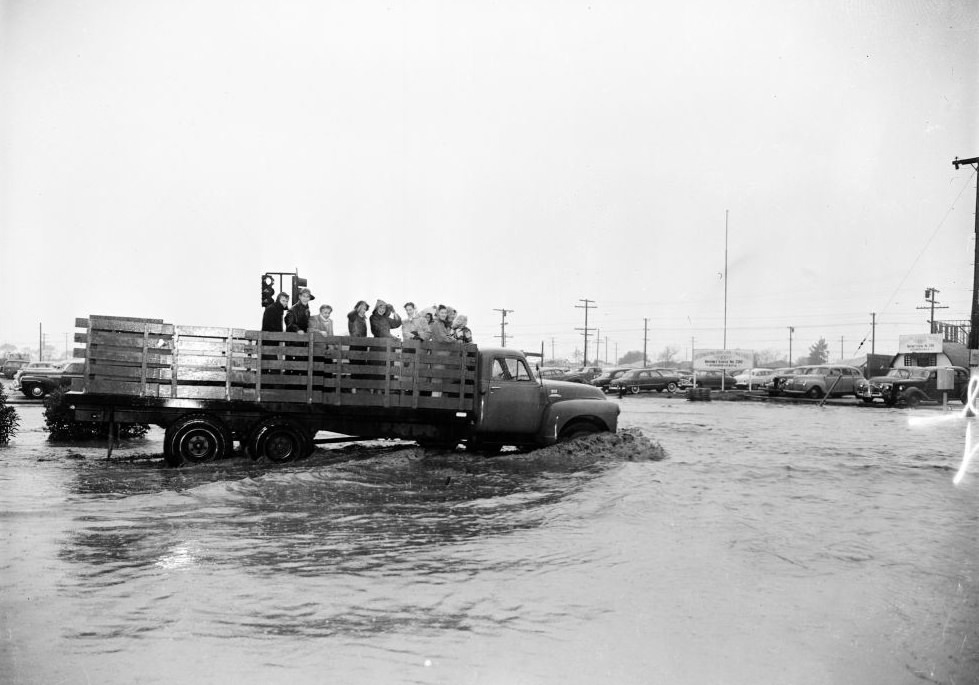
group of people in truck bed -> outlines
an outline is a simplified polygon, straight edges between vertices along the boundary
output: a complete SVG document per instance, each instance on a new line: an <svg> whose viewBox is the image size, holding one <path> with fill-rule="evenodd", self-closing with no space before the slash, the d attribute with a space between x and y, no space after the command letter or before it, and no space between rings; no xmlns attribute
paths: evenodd
<svg viewBox="0 0 979 685"><path fill-rule="evenodd" d="M414 303L409 301L404 304L405 317L400 316L393 305L378 299L373 310L368 314L369 306L366 301L359 300L352 311L347 314L347 334L356 337L368 337L368 329L371 336L381 338L399 338L392 331L400 327L405 340L472 343L472 331L467 327L467 317L451 307L441 304L432 306L419 311ZM317 314L312 314L308 303L316 297L306 287L299 289L298 300L290 309L288 293L280 292L274 302L264 309L262 330L269 332L290 332L305 333L315 330L325 336L335 336L332 308L329 304L321 304Z"/></svg>

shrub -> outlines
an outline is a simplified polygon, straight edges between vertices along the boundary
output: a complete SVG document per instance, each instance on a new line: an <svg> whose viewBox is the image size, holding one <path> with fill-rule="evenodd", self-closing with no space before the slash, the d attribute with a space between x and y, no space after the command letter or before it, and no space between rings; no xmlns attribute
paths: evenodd
<svg viewBox="0 0 979 685"><path fill-rule="evenodd" d="M49 433L49 439L57 441L68 441L98 439L107 439L109 435L110 424L106 423L86 422L75 422L64 389L59 388L50 393L44 400L45 412L45 425ZM149 428L146 424L124 423L117 423L118 437L122 439L127 439L143 437L147 432Z"/></svg>
<svg viewBox="0 0 979 685"><path fill-rule="evenodd" d="M15 408L6 406L7 397L4 388L0 384L0 445L8 444L10 439L14 436L18 428L19 422L19 417Z"/></svg>

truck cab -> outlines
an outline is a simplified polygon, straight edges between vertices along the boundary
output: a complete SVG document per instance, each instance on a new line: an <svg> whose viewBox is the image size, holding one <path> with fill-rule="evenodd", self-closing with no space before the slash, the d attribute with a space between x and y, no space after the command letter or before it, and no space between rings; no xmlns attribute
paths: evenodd
<svg viewBox="0 0 979 685"><path fill-rule="evenodd" d="M507 348L481 348L475 439L498 444L536 445L549 444L581 434L616 430L619 405L608 400L603 392L594 386L571 382L537 379L523 352Z"/></svg>

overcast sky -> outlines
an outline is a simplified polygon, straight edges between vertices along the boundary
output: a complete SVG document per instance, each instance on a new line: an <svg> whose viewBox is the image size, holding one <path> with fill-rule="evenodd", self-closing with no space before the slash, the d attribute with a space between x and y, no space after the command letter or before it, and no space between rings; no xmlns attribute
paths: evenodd
<svg viewBox="0 0 979 685"><path fill-rule="evenodd" d="M297 269L342 324L356 300L451 304L468 316L478 344L499 344L500 309L509 309L508 345L568 355L583 347L584 299L593 300L588 326L600 329L602 358L642 349L645 318L651 359L666 347L721 348L725 341L725 212L727 225L727 347L787 352L791 325L794 357L824 336L833 356L855 356L876 312L876 351L896 352L898 334L927 332L924 288L937 287L941 319L969 319L973 283L975 176L970 166L954 171L953 158L979 156L979 2L898 1L486 2L12 0L0 4L0 342L37 347L39 322L59 350L77 315L102 314L154 317L181 324L260 328L260 274Z"/></svg>

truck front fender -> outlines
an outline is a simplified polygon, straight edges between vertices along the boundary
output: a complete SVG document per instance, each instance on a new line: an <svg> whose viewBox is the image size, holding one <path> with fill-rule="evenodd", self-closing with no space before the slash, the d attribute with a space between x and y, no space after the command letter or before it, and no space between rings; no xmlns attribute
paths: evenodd
<svg viewBox="0 0 979 685"><path fill-rule="evenodd" d="M551 404L545 410L538 436L538 441L542 444L555 444L564 429L573 423L583 422L593 425L597 430L602 432L606 431L615 432L617 428L617 420L620 408L617 403L605 400L577 399L570 399Z"/></svg>

